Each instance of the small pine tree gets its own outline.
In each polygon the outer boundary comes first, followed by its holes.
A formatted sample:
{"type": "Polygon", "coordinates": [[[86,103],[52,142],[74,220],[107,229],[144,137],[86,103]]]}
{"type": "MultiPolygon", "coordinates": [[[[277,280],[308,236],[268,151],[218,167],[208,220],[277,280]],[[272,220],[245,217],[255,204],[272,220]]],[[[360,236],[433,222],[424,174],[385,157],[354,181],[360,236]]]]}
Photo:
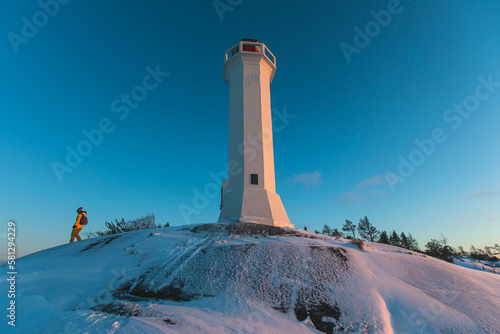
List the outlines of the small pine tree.
{"type": "Polygon", "coordinates": [[[466,254],[464,250],[463,246],[459,245],[461,246],[458,246],[458,253],[459,255],[464,256],[466,254]]]}
{"type": "Polygon", "coordinates": [[[470,249],[470,253],[469,255],[471,258],[480,262],[486,258],[486,254],[484,254],[482,250],[472,245],[471,245],[470,249]]]}
{"type": "Polygon", "coordinates": [[[425,252],[426,253],[431,256],[438,257],[440,254],[443,247],[443,246],[440,240],[432,239],[424,246],[426,247],[425,252]]]}
{"type": "Polygon", "coordinates": [[[304,226],[304,230],[307,231],[308,231],[307,226],[304,226]]]}
{"type": "Polygon", "coordinates": [[[352,222],[346,219],[345,222],[345,223],[342,228],[342,230],[348,233],[351,233],[353,239],[356,239],[355,230],[356,232],[356,225],[352,222]]]}
{"type": "Polygon", "coordinates": [[[441,251],[440,258],[448,262],[452,263],[455,258],[455,253],[454,249],[450,246],[449,245],[445,245],[442,249],[441,251]]]}
{"type": "Polygon", "coordinates": [[[331,235],[332,231],[332,229],[326,224],[325,224],[322,231],[322,234],[329,235],[331,235]]]}
{"type": "Polygon", "coordinates": [[[447,240],[443,237],[441,240],[431,239],[431,241],[426,244],[426,248],[425,253],[431,256],[444,260],[448,262],[453,262],[454,256],[454,251],[452,247],[446,245],[447,240]]]}
{"type": "Polygon", "coordinates": [[[401,241],[399,236],[395,230],[393,230],[389,239],[389,243],[392,245],[396,246],[400,246],[401,245],[401,241]]]}
{"type": "Polygon", "coordinates": [[[477,257],[475,256],[477,253],[476,249],[474,245],[472,245],[470,246],[469,257],[471,257],[473,260],[477,260],[477,257]]]}
{"type": "Polygon", "coordinates": [[[366,216],[363,218],[361,218],[358,224],[358,230],[362,238],[363,238],[372,242],[376,241],[377,237],[378,239],[379,231],[373,225],[366,216]]]}
{"type": "Polygon", "coordinates": [[[410,246],[409,241],[407,237],[404,232],[401,232],[400,237],[401,248],[402,247],[408,249],[410,249],[410,246]]]}
{"type": "Polygon", "coordinates": [[[339,236],[337,237],[342,237],[342,233],[336,228],[335,227],[332,233],[332,236],[337,236],[335,237],[339,236]]]}
{"type": "Polygon", "coordinates": [[[386,231],[382,231],[380,234],[380,236],[378,242],[381,243],[385,244],[389,244],[389,239],[388,235],[386,231]]]}
{"type": "Polygon", "coordinates": [[[410,232],[408,236],[408,242],[410,246],[409,249],[413,251],[420,251],[419,246],[417,240],[413,238],[413,237],[410,232]]]}

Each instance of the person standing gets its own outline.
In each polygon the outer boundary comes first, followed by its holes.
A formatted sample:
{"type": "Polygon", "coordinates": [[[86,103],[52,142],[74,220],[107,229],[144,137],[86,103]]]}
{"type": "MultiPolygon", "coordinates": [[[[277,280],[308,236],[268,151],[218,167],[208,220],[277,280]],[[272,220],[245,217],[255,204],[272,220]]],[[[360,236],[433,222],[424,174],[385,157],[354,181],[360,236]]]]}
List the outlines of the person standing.
{"type": "Polygon", "coordinates": [[[82,207],[81,207],[77,209],[78,216],[77,217],[76,222],[73,226],[73,229],[71,235],[70,243],[74,242],[75,236],[78,241],[81,241],[81,236],[80,238],[79,234],[83,227],[83,225],[86,225],[87,223],[86,211],[85,210],[84,212],[82,207]]]}

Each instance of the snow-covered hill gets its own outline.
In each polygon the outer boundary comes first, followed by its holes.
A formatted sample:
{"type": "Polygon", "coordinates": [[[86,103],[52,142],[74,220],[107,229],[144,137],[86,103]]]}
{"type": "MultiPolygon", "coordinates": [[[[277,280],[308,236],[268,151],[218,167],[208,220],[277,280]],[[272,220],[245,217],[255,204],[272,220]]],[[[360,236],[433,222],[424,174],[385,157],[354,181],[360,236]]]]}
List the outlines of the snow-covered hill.
{"type": "MultiPolygon", "coordinates": [[[[388,245],[366,243],[364,251],[344,240],[291,229],[252,224],[225,223],[137,231],[86,240],[56,247],[21,258],[17,263],[17,315],[15,328],[8,326],[5,318],[0,325],[0,332],[37,333],[309,333],[331,332],[380,333],[500,333],[500,276],[459,266],[388,245]]],[[[9,291],[3,266],[0,291],[9,291]]],[[[7,305],[7,294],[2,292],[2,305],[7,305]]]]}

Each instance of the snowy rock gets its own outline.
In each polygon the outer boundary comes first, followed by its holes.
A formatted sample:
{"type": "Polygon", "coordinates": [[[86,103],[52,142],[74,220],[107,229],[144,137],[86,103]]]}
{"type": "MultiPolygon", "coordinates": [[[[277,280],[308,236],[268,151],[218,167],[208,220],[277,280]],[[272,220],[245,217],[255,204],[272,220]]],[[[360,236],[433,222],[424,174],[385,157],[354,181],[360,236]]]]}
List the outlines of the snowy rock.
{"type": "MultiPolygon", "coordinates": [[[[366,242],[364,251],[345,240],[292,229],[248,223],[218,223],[137,231],[92,239],[52,248],[18,259],[18,319],[14,332],[51,333],[280,333],[348,332],[366,333],[498,333],[500,328],[500,276],[459,266],[387,245],[366,242]]],[[[1,333],[14,330],[4,321],[0,326],[1,333]]],[[[8,290],[6,276],[1,276],[0,289],[8,290]]]]}

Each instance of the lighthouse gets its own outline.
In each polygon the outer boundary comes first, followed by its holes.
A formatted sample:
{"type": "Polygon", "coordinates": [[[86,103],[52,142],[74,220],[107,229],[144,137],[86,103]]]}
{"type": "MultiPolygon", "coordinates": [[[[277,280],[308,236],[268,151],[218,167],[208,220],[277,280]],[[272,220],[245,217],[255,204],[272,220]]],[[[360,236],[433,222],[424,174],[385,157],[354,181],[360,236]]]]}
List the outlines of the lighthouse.
{"type": "Polygon", "coordinates": [[[276,226],[292,227],[280,197],[276,192],[273,144],[272,121],[270,98],[270,86],[276,70],[276,59],[266,46],[256,40],[244,39],[225,52],[223,79],[230,85],[229,104],[229,133],[228,162],[228,179],[223,179],[219,222],[251,222],[276,226]]]}

